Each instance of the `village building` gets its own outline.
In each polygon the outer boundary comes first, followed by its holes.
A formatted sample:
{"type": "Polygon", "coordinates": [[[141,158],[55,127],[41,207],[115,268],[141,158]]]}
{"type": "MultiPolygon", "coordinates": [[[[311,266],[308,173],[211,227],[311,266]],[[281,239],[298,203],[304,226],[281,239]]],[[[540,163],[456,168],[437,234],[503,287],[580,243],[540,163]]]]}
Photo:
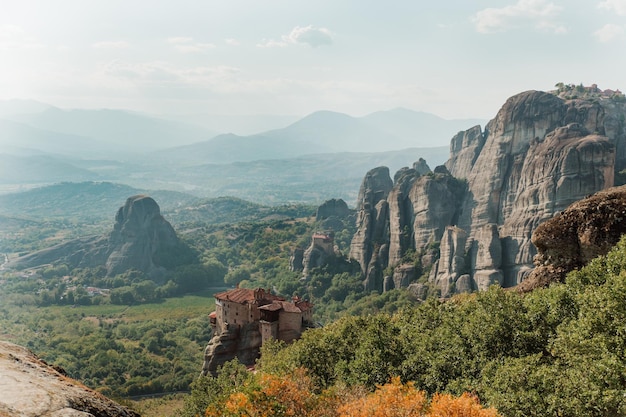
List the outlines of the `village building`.
{"type": "Polygon", "coordinates": [[[323,231],[321,232],[317,231],[319,232],[314,233],[312,237],[312,242],[311,246],[320,248],[324,252],[329,255],[332,255],[334,252],[334,232],[323,231]]]}
{"type": "Polygon", "coordinates": [[[257,324],[261,337],[261,344],[270,338],[290,342],[299,338],[304,330],[313,325],[312,313],[314,305],[295,296],[290,302],[282,297],[272,294],[271,291],[260,288],[255,289],[237,288],[231,290],[215,294],[216,310],[209,315],[214,335],[218,335],[226,331],[257,324]]]}

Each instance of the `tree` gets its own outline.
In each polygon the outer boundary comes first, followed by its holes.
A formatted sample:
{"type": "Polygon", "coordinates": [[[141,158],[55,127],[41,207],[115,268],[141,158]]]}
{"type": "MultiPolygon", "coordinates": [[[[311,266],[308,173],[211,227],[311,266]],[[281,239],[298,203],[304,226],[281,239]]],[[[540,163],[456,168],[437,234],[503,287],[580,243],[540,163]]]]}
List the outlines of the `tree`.
{"type": "Polygon", "coordinates": [[[419,417],[423,416],[427,403],[427,399],[423,391],[417,390],[412,383],[402,384],[399,377],[393,377],[390,383],[379,386],[375,392],[364,397],[353,400],[342,405],[338,409],[338,413],[339,417],[419,417]]]}
{"type": "Polygon", "coordinates": [[[227,272],[224,278],[224,283],[228,285],[236,285],[245,280],[249,280],[251,276],[249,268],[244,267],[238,267],[227,272]]]}

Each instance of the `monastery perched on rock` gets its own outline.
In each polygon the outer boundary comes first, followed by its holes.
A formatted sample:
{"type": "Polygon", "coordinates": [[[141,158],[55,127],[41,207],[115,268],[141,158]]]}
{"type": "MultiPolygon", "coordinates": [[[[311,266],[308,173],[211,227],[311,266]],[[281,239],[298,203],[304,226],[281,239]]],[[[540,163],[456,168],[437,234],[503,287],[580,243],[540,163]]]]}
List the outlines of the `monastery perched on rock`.
{"type": "Polygon", "coordinates": [[[205,358],[202,375],[215,374],[219,366],[226,362],[236,358],[241,362],[247,365],[253,365],[259,354],[259,350],[263,343],[270,339],[281,340],[289,343],[299,338],[304,330],[313,326],[312,314],[314,305],[295,296],[290,302],[282,297],[272,294],[270,290],[259,288],[255,289],[237,288],[231,290],[215,294],[216,310],[209,315],[213,336],[205,350],[205,358]]]}

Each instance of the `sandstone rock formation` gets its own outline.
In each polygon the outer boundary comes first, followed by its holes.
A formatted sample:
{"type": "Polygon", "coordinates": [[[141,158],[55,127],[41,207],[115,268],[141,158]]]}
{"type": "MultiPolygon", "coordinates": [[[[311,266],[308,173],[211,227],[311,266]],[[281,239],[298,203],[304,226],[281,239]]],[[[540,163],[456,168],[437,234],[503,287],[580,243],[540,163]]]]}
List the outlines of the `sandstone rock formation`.
{"type": "Polygon", "coordinates": [[[74,267],[92,267],[102,265],[106,267],[108,276],[113,276],[124,272],[130,269],[136,269],[142,271],[151,276],[156,277],[164,271],[163,258],[170,252],[174,252],[179,249],[181,244],[172,226],[161,215],[159,206],[151,197],[140,195],[128,198],[124,206],[120,207],[116,215],[113,230],[108,236],[100,236],[77,239],[18,258],[7,265],[16,268],[33,267],[51,263],[62,262],[74,267]]]}
{"type": "Polygon", "coordinates": [[[408,255],[425,270],[431,268],[430,280],[439,287],[443,295],[486,288],[493,284],[509,287],[517,285],[531,272],[536,249],[530,237],[534,229],[572,203],[592,193],[613,186],[615,174],[626,167],[626,103],[596,88],[589,87],[574,93],[528,91],[511,97],[483,130],[478,125],[453,136],[450,147],[450,159],[431,173],[425,170],[423,160],[415,163],[413,169],[403,168],[394,175],[393,187],[389,188],[389,180],[379,180],[385,174],[382,168],[371,171],[363,182],[358,203],[357,232],[349,254],[362,266],[366,287],[383,291],[382,271],[402,265],[408,255]],[[374,192],[372,171],[376,173],[376,184],[386,184],[385,192],[374,192]],[[388,244],[388,260],[378,255],[388,244]],[[462,258],[465,263],[461,269],[459,262],[462,258]]]}
{"type": "Polygon", "coordinates": [[[303,253],[302,265],[303,277],[304,279],[308,278],[309,273],[311,269],[321,267],[327,264],[329,257],[335,256],[340,254],[334,243],[334,233],[331,231],[325,231],[323,232],[317,232],[313,234],[310,245],[303,253]]]}
{"type": "Polygon", "coordinates": [[[107,275],[115,275],[134,268],[150,274],[157,273],[160,268],[158,256],[159,252],[168,252],[180,244],[172,225],[164,219],[156,202],[148,196],[139,195],[128,198],[124,206],[119,209],[116,215],[114,228],[109,238],[110,253],[106,261],[107,275]]]}
{"type": "Polygon", "coordinates": [[[316,211],[316,221],[320,221],[332,217],[342,218],[346,217],[350,214],[350,210],[348,206],[344,200],[340,199],[331,199],[326,201],[321,205],[320,205],[316,211]]]}
{"type": "Polygon", "coordinates": [[[518,285],[516,289],[523,292],[564,280],[567,273],[583,266],[596,257],[607,253],[619,240],[626,231],[626,186],[620,186],[601,191],[587,198],[572,204],[566,210],[538,226],[532,236],[532,242],[538,248],[538,253],[534,258],[535,267],[527,279],[518,285]]]}
{"type": "MultiPolygon", "coordinates": [[[[380,176],[388,175],[388,170],[376,169],[377,184],[392,185],[385,198],[376,188],[367,184],[371,179],[367,175],[361,188],[359,203],[357,207],[357,231],[352,242],[350,256],[360,263],[365,277],[364,284],[367,290],[382,290],[384,281],[383,272],[389,266],[398,266],[406,252],[411,250],[419,254],[428,254],[428,245],[440,241],[446,226],[455,223],[459,215],[459,209],[466,187],[464,183],[452,177],[445,167],[437,167],[434,173],[423,169],[423,163],[417,162],[414,168],[402,168],[394,177],[394,182],[389,178],[383,181],[380,176]],[[372,201],[377,201],[374,209],[369,208],[372,201]],[[422,176],[417,170],[427,173],[422,176]]],[[[408,283],[401,285],[406,287],[408,283]]]]}
{"type": "Polygon", "coordinates": [[[241,363],[249,365],[254,364],[259,355],[259,348],[262,343],[262,338],[258,323],[247,323],[242,326],[228,324],[213,336],[204,350],[204,361],[202,369],[202,375],[215,375],[220,366],[227,362],[237,358],[241,363]]]}
{"type": "Polygon", "coordinates": [[[304,255],[304,249],[300,248],[295,248],[292,252],[289,261],[289,269],[293,272],[302,271],[304,267],[303,263],[304,255]]]}
{"type": "Polygon", "coordinates": [[[21,417],[41,416],[58,417],[64,416],[73,417],[137,417],[140,415],[120,405],[64,375],[60,369],[50,366],[26,349],[8,342],[0,341],[0,416],[21,417]]]}
{"type": "Polygon", "coordinates": [[[429,281],[433,282],[440,290],[442,297],[447,297],[454,294],[457,280],[469,270],[465,256],[465,245],[467,238],[467,232],[457,227],[451,226],[446,228],[440,242],[440,258],[431,271],[429,281]]]}
{"type": "Polygon", "coordinates": [[[357,202],[357,230],[353,238],[350,249],[350,257],[357,260],[361,266],[363,272],[366,276],[370,265],[370,261],[374,260],[371,268],[377,268],[377,263],[379,263],[381,246],[388,240],[388,204],[386,199],[393,186],[388,167],[379,167],[369,171],[366,175],[360,189],[357,202]]]}

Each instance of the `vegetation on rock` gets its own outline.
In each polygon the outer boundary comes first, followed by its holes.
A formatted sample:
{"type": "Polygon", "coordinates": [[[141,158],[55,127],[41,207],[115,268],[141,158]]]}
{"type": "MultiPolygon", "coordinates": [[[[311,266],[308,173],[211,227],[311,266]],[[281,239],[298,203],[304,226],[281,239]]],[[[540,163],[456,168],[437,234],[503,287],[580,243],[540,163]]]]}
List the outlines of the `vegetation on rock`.
{"type": "Polygon", "coordinates": [[[570,274],[566,282],[524,295],[492,287],[489,291],[456,297],[444,302],[434,300],[395,313],[343,318],[323,328],[310,330],[299,341],[280,349],[275,346],[263,349],[260,370],[285,376],[301,367],[307,369],[315,390],[333,389],[337,387],[361,387],[372,390],[396,377],[431,395],[442,393],[460,396],[469,391],[507,416],[581,416],[599,416],[622,415],[626,410],[626,389],[622,380],[626,370],[624,334],[626,329],[626,237],[607,256],[599,257],[579,271],[570,274]]]}

